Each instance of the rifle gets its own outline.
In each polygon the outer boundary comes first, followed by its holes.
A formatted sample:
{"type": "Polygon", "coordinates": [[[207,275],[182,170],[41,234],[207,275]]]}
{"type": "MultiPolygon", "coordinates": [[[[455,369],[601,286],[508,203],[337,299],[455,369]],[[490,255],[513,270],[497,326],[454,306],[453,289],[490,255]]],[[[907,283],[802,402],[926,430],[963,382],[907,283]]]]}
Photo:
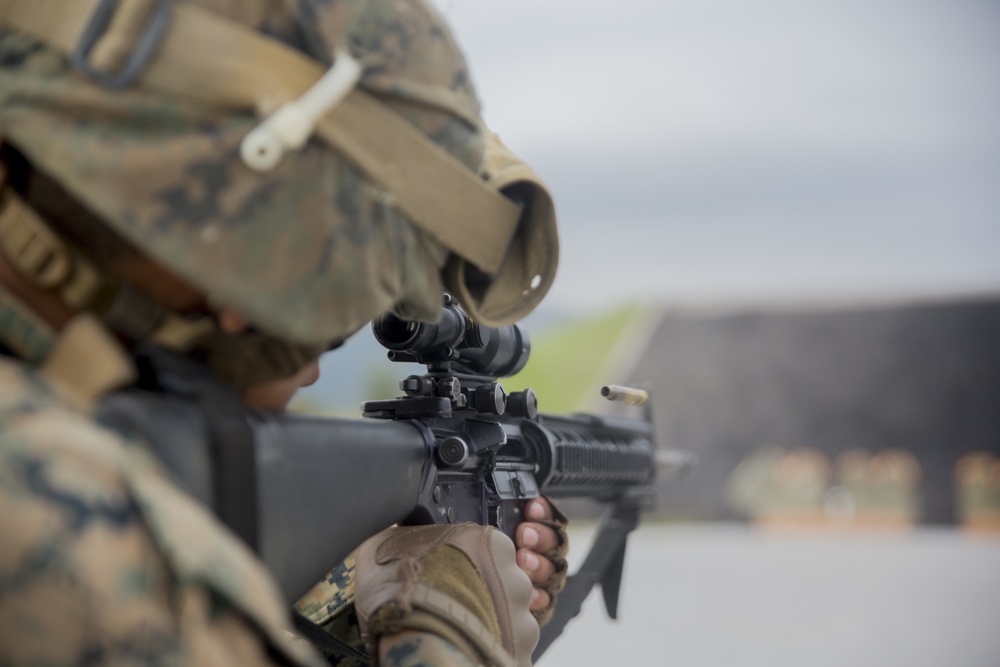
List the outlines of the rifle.
{"type": "MultiPolygon", "coordinates": [[[[136,356],[141,378],[136,387],[107,397],[98,411],[100,421],[124,434],[145,438],[183,489],[211,509],[258,552],[288,599],[295,600],[368,537],[393,524],[472,522],[497,527],[513,539],[525,501],[539,496],[592,498],[607,504],[590,551],[578,570],[570,576],[533,656],[536,660],[577,614],[594,584],[600,583],[609,616],[616,618],[627,536],[637,525],[641,511],[653,504],[657,469],[676,475],[692,467],[692,458],[684,452],[656,450],[651,421],[594,415],[557,416],[540,413],[532,389],[507,394],[497,379],[515,374],[526,364],[531,347],[520,325],[493,328],[473,323],[447,294],[442,319],[436,324],[409,322],[388,314],[373,324],[373,331],[392,361],[425,363],[427,373],[409,376],[400,383],[404,397],[362,403],[363,419],[343,419],[250,410],[199,363],[158,349],[144,348],[136,356]]],[[[605,386],[605,397],[641,404],[645,391],[605,386]]]]}

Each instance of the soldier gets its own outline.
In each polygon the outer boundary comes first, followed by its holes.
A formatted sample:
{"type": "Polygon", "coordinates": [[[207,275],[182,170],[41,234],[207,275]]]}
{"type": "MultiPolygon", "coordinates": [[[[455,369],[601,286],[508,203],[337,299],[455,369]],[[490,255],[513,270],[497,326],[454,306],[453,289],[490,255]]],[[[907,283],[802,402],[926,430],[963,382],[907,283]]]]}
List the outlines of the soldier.
{"type": "MultiPolygon", "coordinates": [[[[4,0],[0,2],[0,134],[3,177],[0,216],[0,664],[316,664],[317,652],[288,635],[289,613],[261,563],[207,511],[176,487],[138,436],[111,432],[91,416],[96,401],[138,377],[129,353],[138,343],[162,346],[204,362],[251,406],[282,410],[297,387],[316,379],[318,355],[388,309],[407,317],[435,321],[443,287],[458,295],[469,314],[491,325],[516,320],[531,310],[550,287],[558,254],[551,201],[534,176],[484,131],[463,59],[443,22],[421,2],[112,1],[4,0]]],[[[359,554],[354,597],[373,662],[384,664],[525,664],[565,569],[565,537],[550,505],[537,500],[518,534],[518,548],[494,531],[477,527],[392,529],[368,542],[359,554]],[[443,603],[433,611],[408,605],[417,587],[443,603]],[[395,578],[399,561],[411,564],[402,589],[395,578]]]]}

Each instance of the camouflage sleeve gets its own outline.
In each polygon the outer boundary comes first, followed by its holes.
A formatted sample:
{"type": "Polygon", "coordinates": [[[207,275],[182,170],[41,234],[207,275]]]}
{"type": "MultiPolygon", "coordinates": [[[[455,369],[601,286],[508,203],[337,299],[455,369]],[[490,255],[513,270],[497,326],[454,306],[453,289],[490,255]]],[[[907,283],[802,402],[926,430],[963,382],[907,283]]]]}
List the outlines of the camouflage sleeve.
{"type": "MultiPolygon", "coordinates": [[[[358,653],[365,654],[365,645],[362,637],[360,624],[354,609],[354,585],[355,557],[352,553],[343,562],[334,568],[296,603],[295,608],[302,615],[358,653]]],[[[367,667],[366,662],[340,651],[321,649],[328,662],[336,667],[367,667]]]]}
{"type": "MultiPolygon", "coordinates": [[[[118,465],[124,465],[121,442],[81,423],[62,424],[42,411],[38,420],[0,413],[0,665],[175,665],[182,664],[245,665],[290,664],[286,647],[280,647],[226,597],[181,566],[187,555],[183,548],[167,551],[151,530],[144,500],[137,499],[118,465]]],[[[199,540],[203,533],[191,529],[188,536],[192,543],[199,540]]]]}
{"type": "MultiPolygon", "coordinates": [[[[354,583],[355,557],[353,553],[344,562],[333,569],[324,580],[312,588],[296,605],[297,611],[361,654],[365,652],[365,644],[362,638],[361,629],[354,606],[354,583]]],[[[435,635],[415,632],[406,632],[382,638],[380,645],[379,667],[471,667],[475,664],[452,644],[435,635]]],[[[325,653],[327,660],[337,667],[368,667],[365,663],[344,654],[330,651],[325,653]]]]}

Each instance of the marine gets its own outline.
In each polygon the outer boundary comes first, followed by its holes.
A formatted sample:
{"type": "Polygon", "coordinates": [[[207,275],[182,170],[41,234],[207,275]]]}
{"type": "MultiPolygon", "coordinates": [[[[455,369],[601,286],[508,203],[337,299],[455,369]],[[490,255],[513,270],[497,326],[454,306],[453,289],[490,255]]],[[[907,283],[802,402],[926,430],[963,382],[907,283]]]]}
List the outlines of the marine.
{"type": "MultiPolygon", "coordinates": [[[[292,631],[289,607],[250,548],[213,514],[179,489],[138,433],[109,428],[93,416],[103,397],[149,379],[134,353],[143,346],[162,347],[206,366],[250,407],[282,411],[297,388],[316,379],[318,357],[385,311],[434,322],[444,288],[456,294],[469,314],[489,325],[515,321],[535,307],[552,284],[558,253],[554,208],[545,186],[484,127],[465,63],[444,21],[423,2],[200,0],[196,2],[1,0],[0,13],[0,535],[0,664],[323,664],[323,653],[292,631]]],[[[515,545],[490,529],[473,526],[392,528],[373,538],[299,602],[299,610],[384,665],[528,664],[540,622],[550,613],[565,570],[565,537],[559,513],[542,499],[528,508],[515,545]],[[423,606],[413,591],[447,604],[423,606]]]]}

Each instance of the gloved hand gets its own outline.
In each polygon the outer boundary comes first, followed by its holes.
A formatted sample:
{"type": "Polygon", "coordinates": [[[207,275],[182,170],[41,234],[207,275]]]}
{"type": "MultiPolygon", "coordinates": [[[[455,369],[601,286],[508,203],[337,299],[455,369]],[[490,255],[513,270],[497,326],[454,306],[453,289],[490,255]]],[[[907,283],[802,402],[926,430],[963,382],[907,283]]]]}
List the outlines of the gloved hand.
{"type": "Polygon", "coordinates": [[[530,609],[541,626],[551,618],[556,601],[556,595],[565,586],[568,568],[566,558],[569,546],[566,528],[568,520],[551,501],[545,498],[536,498],[526,503],[524,511],[526,520],[516,527],[515,541],[518,548],[517,559],[519,566],[529,575],[534,587],[530,609]]]}
{"type": "Polygon", "coordinates": [[[441,637],[455,646],[475,663],[500,667],[528,667],[539,635],[539,626],[529,609],[533,586],[516,562],[514,544],[495,528],[468,524],[445,526],[392,527],[369,539],[359,548],[356,558],[356,608],[364,633],[368,652],[377,666],[379,638],[407,631],[427,632],[441,637]]]}

